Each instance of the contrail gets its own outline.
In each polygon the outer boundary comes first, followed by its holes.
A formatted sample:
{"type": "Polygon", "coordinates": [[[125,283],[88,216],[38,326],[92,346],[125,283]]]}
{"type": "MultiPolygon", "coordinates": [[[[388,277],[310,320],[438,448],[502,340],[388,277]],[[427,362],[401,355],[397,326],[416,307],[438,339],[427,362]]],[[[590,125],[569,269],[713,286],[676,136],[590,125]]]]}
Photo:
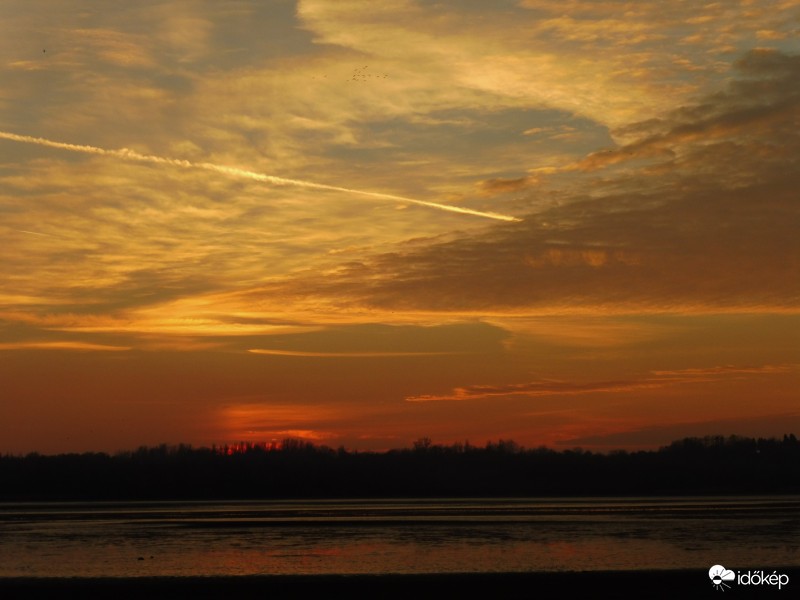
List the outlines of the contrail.
{"type": "Polygon", "coordinates": [[[49,234],[19,229],[13,228],[9,228],[13,231],[16,231],[21,232],[27,234],[38,236],[49,237],[55,238],[58,237],[51,234],[49,234]]]}
{"type": "Polygon", "coordinates": [[[305,188],[349,193],[379,199],[397,201],[419,205],[457,213],[505,221],[520,221],[521,219],[511,216],[493,212],[482,211],[377,192],[367,191],[280,177],[206,162],[197,163],[181,159],[142,154],[130,149],[109,149],[87,145],[80,145],[0,131],[0,138],[75,152],[114,157],[125,160],[152,163],[184,168],[212,171],[234,177],[250,179],[275,185],[301,187],[305,188]]]}

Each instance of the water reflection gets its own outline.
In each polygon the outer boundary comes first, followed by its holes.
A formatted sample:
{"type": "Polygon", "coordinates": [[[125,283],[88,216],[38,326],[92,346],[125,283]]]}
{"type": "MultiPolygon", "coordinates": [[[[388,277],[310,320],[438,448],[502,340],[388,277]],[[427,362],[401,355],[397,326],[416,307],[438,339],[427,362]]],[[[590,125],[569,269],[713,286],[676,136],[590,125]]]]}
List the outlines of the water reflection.
{"type": "Polygon", "coordinates": [[[425,500],[255,502],[24,504],[0,504],[0,576],[111,576],[465,572],[691,568],[718,563],[757,567],[800,565],[800,497],[754,498],[729,498],[425,500]]]}

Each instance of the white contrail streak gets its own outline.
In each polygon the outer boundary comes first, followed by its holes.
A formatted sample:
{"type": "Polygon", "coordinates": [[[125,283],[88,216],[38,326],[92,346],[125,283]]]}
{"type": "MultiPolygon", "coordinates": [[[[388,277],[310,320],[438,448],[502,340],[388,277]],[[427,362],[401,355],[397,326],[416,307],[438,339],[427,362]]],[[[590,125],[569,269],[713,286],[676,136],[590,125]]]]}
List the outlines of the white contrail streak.
{"type": "Polygon", "coordinates": [[[493,212],[480,211],[471,209],[377,192],[373,192],[274,176],[246,170],[204,162],[197,163],[181,159],[142,154],[130,149],[108,149],[92,146],[74,144],[0,131],[0,138],[75,152],[114,157],[124,160],[153,163],[177,167],[212,171],[234,177],[250,179],[275,185],[301,187],[305,188],[350,193],[378,199],[397,201],[424,206],[457,213],[505,221],[521,221],[518,218],[493,212]]]}
{"type": "Polygon", "coordinates": [[[19,229],[13,228],[9,228],[13,231],[16,231],[27,234],[32,235],[46,237],[56,238],[57,236],[50,234],[19,229]]]}

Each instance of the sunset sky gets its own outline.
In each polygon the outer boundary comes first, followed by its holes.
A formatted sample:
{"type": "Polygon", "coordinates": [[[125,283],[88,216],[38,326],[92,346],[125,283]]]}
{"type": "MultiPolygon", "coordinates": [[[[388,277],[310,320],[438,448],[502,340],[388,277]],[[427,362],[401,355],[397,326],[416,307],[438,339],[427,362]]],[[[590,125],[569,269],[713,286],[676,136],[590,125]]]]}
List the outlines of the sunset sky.
{"type": "Polygon", "coordinates": [[[768,436],[800,431],[800,0],[622,2],[614,0],[251,0],[135,1],[3,0],[0,17],[0,453],[114,451],[165,442],[201,445],[300,438],[328,446],[378,450],[407,446],[424,435],[439,443],[512,439],[525,447],[652,448],[682,437],[711,434],[768,436]]]}

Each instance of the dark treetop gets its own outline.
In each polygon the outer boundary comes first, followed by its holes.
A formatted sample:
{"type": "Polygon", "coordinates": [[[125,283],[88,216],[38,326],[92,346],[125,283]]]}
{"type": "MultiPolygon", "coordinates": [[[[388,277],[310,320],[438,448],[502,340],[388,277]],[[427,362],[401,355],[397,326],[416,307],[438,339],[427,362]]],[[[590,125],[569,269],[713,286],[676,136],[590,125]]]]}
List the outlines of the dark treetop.
{"type": "Polygon", "coordinates": [[[221,499],[327,497],[460,497],[583,495],[635,495],[800,493],[800,444],[794,434],[778,439],[724,437],[686,438],[655,451],[595,453],[578,449],[555,451],[547,448],[525,449],[510,441],[488,442],[483,448],[467,444],[436,445],[423,437],[411,448],[380,453],[337,450],[292,439],[273,445],[239,444],[230,447],[194,448],[188,445],[144,447],[132,452],[79,454],[0,456],[0,500],[221,499]]]}

